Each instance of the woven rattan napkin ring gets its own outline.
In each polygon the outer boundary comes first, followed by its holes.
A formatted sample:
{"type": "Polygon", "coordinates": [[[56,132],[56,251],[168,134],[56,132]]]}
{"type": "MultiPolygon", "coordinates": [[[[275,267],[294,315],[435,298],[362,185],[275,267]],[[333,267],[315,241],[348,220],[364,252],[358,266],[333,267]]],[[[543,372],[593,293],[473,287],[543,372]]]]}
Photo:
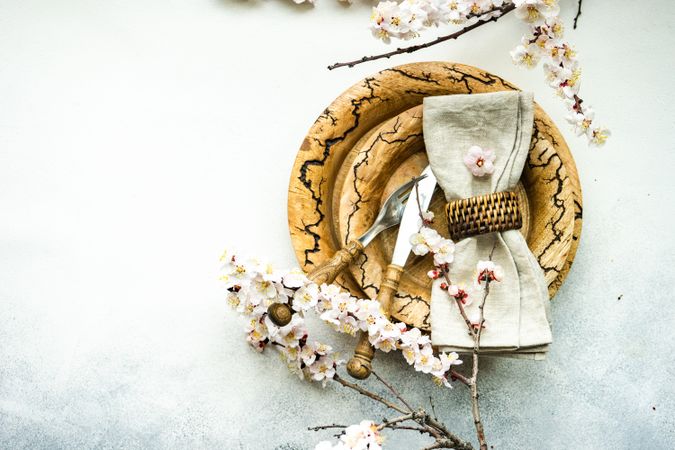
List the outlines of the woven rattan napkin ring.
{"type": "Polygon", "coordinates": [[[449,234],[452,240],[458,241],[471,236],[514,229],[520,229],[522,225],[522,217],[516,192],[506,191],[450,201],[446,205],[449,234]]]}

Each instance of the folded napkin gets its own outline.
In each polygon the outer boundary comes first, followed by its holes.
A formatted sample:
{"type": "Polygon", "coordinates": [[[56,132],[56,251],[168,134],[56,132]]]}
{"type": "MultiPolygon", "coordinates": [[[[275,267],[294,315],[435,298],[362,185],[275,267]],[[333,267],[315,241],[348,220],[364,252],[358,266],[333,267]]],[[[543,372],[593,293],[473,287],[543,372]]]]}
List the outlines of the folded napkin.
{"type": "MultiPolygon", "coordinates": [[[[529,151],[533,124],[533,98],[531,93],[511,91],[498,93],[428,97],[424,99],[423,122],[424,139],[431,167],[448,201],[504,191],[513,191],[519,179],[529,151]],[[496,156],[493,174],[481,177],[474,176],[462,160],[472,145],[494,150],[496,156]]],[[[466,238],[456,243],[455,259],[450,268],[451,282],[470,288],[476,278],[476,262],[488,259],[493,250],[492,260],[504,269],[503,281],[490,283],[490,292],[484,308],[485,328],[481,337],[481,353],[520,358],[542,359],[552,338],[549,320],[549,297],[543,272],[519,230],[509,230],[466,238]]],[[[442,351],[470,352],[473,347],[473,341],[454,301],[439,287],[443,280],[434,281],[432,289],[431,316],[432,343],[442,351]]],[[[473,303],[466,307],[468,316],[477,315],[482,296],[474,295],[473,303]]]]}

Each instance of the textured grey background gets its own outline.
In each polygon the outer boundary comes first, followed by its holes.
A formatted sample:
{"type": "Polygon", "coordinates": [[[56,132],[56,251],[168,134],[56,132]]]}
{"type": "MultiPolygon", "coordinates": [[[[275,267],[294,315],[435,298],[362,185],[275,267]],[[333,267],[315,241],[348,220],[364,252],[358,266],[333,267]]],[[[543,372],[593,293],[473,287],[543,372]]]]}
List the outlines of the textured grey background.
{"type": "MultiPolygon", "coordinates": [[[[330,63],[385,49],[366,30],[370,5],[362,2],[347,9],[332,0],[321,0],[317,8],[296,7],[282,0],[241,2],[233,0],[0,0],[0,448],[159,448],[306,449],[328,434],[306,432],[307,425],[379,419],[384,411],[346,391],[303,384],[287,372],[274,354],[258,355],[248,349],[241,336],[242,323],[227,309],[217,281],[217,257],[230,244],[288,267],[294,261],[285,221],[286,186],[295,151],[316,115],[345,88],[370,73],[393,64],[423,60],[455,60],[488,69],[529,90],[562,127],[576,157],[584,190],[584,231],[575,265],[553,304],[555,341],[548,361],[485,361],[482,365],[482,403],[489,442],[497,449],[671,449],[675,443],[673,364],[675,308],[673,301],[675,239],[672,235],[675,155],[672,71],[675,14],[670,1],[587,2],[579,30],[568,32],[579,50],[584,70],[583,93],[615,135],[603,150],[589,149],[565,127],[563,107],[544,84],[540,70],[529,72],[513,66],[507,54],[525,28],[513,16],[458,41],[392,60],[329,73],[324,67],[330,63]]],[[[406,369],[398,354],[378,358],[377,367],[418,404],[433,396],[441,418],[462,436],[473,437],[466,392],[436,389],[429,380],[406,369]]],[[[389,449],[420,448],[424,441],[412,434],[388,435],[389,449]]],[[[563,1],[565,21],[570,25],[574,1],[563,1]]],[[[352,341],[328,336],[346,350],[352,341]]]]}

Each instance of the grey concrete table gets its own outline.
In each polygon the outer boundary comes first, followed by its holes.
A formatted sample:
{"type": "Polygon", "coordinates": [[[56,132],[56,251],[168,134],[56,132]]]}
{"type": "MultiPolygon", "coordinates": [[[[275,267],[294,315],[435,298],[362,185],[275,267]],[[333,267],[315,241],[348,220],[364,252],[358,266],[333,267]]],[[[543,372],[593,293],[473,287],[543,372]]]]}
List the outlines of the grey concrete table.
{"type": "MultiPolygon", "coordinates": [[[[512,65],[508,54],[526,28],[513,17],[480,29],[460,40],[388,61],[328,73],[327,64],[384,50],[366,30],[370,5],[365,3],[346,8],[331,0],[323,0],[313,9],[280,0],[241,2],[237,0],[0,1],[0,448],[151,448],[306,449],[331,434],[307,432],[306,426],[382,417],[383,411],[346,391],[306,385],[287,372],[276,356],[254,354],[242,340],[242,323],[229,311],[218,283],[218,255],[231,244],[250,254],[268,256],[282,267],[295,263],[284,218],[288,173],[303,135],[319,111],[350,84],[389,65],[422,60],[452,60],[482,67],[528,89],[561,126],[575,154],[584,190],[584,231],[576,263],[553,304],[555,342],[545,362],[485,360],[482,366],[482,403],[489,442],[497,449],[669,449],[675,446],[673,371],[675,251],[673,232],[675,186],[674,101],[672,71],[675,12],[669,2],[587,2],[578,30],[567,30],[583,61],[583,95],[615,134],[605,149],[590,149],[566,127],[563,107],[544,83],[540,69],[529,73],[512,65]]],[[[407,370],[398,354],[378,358],[378,368],[420,405],[434,397],[439,416],[459,435],[474,437],[465,392],[437,389],[428,378],[407,370]]],[[[388,449],[419,448],[426,441],[415,434],[388,434],[388,449]]],[[[351,348],[352,340],[332,336],[317,322],[313,327],[343,350],[351,348]]],[[[565,23],[571,24],[575,1],[563,1],[565,23]]]]}

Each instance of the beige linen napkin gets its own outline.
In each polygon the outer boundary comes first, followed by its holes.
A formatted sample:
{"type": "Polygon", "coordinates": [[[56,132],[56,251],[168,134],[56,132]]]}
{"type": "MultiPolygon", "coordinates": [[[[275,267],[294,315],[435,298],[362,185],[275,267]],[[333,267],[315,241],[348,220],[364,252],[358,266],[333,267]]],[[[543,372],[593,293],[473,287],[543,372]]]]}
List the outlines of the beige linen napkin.
{"type": "MultiPolygon", "coordinates": [[[[512,91],[482,94],[438,96],[424,98],[423,128],[425,144],[431,167],[448,201],[496,192],[513,190],[518,182],[529,151],[533,124],[533,99],[531,93],[512,91]],[[474,176],[462,161],[464,156],[472,145],[493,149],[496,155],[494,174],[481,177],[474,176]]],[[[492,283],[484,311],[486,326],[481,338],[481,351],[490,354],[523,358],[542,359],[552,338],[548,316],[549,299],[543,272],[518,229],[466,238],[456,244],[455,259],[450,268],[451,281],[468,289],[474,283],[477,260],[487,260],[494,246],[493,260],[505,270],[502,282],[492,283]]],[[[470,352],[474,344],[455,303],[440,287],[442,280],[435,280],[432,289],[431,317],[432,343],[442,351],[470,352]]],[[[480,297],[475,294],[474,302],[466,308],[468,315],[477,314],[480,297]]]]}

